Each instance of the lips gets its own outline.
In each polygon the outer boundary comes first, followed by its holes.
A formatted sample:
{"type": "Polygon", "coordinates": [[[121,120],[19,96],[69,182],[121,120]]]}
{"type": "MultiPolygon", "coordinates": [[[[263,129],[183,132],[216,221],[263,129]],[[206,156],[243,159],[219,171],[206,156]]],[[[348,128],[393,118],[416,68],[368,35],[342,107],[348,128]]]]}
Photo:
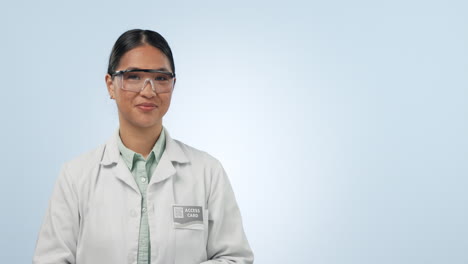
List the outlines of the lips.
{"type": "Polygon", "coordinates": [[[136,106],[151,107],[156,107],[156,105],[152,103],[141,103],[136,106]]]}
{"type": "Polygon", "coordinates": [[[157,105],[156,105],[152,103],[141,103],[135,106],[137,107],[137,108],[144,112],[149,112],[157,108],[157,105]]]}

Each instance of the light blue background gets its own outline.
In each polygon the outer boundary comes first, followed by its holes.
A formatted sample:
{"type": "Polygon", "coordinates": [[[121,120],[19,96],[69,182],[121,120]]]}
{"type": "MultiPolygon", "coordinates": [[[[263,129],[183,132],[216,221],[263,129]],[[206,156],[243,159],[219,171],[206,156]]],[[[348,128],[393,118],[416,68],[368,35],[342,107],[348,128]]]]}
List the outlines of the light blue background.
{"type": "Polygon", "coordinates": [[[178,77],[171,107],[163,122],[173,137],[210,153],[221,160],[230,178],[241,209],[247,234],[258,263],[389,264],[468,263],[468,179],[467,72],[468,68],[467,1],[301,1],[293,0],[283,2],[259,1],[11,1],[0,8],[1,140],[2,180],[0,196],[0,258],[2,263],[30,263],[38,233],[52,189],[62,163],[105,142],[118,125],[115,102],[109,99],[104,82],[108,58],[112,45],[120,34],[131,28],[150,28],[164,35],[173,49],[178,77]]]}

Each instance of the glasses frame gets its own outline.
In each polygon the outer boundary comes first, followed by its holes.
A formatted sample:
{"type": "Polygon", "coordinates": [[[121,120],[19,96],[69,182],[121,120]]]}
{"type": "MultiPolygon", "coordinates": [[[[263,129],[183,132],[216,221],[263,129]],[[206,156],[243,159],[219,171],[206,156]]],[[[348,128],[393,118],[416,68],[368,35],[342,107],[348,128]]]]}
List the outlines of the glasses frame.
{"type": "MultiPolygon", "coordinates": [[[[129,89],[124,89],[123,79],[123,75],[124,73],[133,72],[143,72],[156,73],[160,73],[169,75],[172,81],[172,86],[171,91],[172,91],[174,83],[173,81],[175,77],[175,73],[174,73],[167,71],[158,70],[152,69],[129,69],[125,70],[122,70],[111,73],[112,79],[116,76],[121,76],[121,86],[120,88],[127,91],[137,92],[138,91],[127,90],[129,89]]],[[[144,88],[146,85],[146,83],[149,79],[152,87],[152,89],[156,94],[156,85],[153,80],[152,80],[148,78],[145,81],[139,92],[141,92],[144,88]]]]}

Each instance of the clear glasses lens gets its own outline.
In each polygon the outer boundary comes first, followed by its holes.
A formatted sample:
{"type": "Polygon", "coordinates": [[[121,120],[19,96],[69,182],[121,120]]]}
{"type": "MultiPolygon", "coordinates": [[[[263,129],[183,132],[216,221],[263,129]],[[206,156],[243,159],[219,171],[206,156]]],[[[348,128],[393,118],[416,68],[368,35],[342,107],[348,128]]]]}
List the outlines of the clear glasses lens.
{"type": "Polygon", "coordinates": [[[144,89],[145,86],[148,85],[152,86],[156,91],[158,93],[167,93],[172,91],[173,83],[173,78],[168,74],[163,73],[141,72],[136,71],[134,72],[126,72],[121,75],[121,81],[122,83],[121,88],[128,91],[139,92],[144,89]]]}

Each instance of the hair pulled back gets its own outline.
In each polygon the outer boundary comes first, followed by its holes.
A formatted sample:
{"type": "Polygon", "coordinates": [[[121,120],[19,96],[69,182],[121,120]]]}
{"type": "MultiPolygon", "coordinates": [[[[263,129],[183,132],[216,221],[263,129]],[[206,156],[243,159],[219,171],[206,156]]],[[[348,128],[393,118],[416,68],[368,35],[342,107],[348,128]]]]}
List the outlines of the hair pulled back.
{"type": "Polygon", "coordinates": [[[175,67],[172,52],[166,40],[158,33],[151,30],[133,29],[125,32],[118,38],[113,47],[110,55],[107,73],[111,75],[115,72],[118,66],[123,55],[130,50],[140,46],[146,45],[150,45],[160,50],[168,58],[172,71],[175,75],[175,67]]]}

